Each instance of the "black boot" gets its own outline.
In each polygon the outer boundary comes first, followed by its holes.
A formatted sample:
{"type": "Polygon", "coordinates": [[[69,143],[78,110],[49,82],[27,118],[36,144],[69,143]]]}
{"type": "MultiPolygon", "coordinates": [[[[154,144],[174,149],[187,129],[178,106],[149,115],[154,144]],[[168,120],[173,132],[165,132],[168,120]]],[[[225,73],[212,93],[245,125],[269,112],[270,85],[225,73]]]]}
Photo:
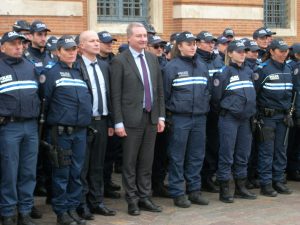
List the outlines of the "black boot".
{"type": "Polygon", "coordinates": [[[2,225],[15,225],[17,224],[16,219],[16,217],[14,216],[2,216],[1,219],[2,225]]]}
{"type": "Polygon", "coordinates": [[[229,181],[219,181],[220,185],[220,189],[219,200],[225,203],[232,203],[234,202],[234,198],[233,197],[230,193],[229,186],[229,181]]]}
{"type": "Polygon", "coordinates": [[[244,179],[235,179],[235,192],[234,197],[236,197],[246,199],[255,199],[257,198],[256,194],[252,193],[246,189],[248,188],[245,187],[246,179],[247,178],[242,178],[244,179]]]}
{"type": "Polygon", "coordinates": [[[273,189],[272,184],[268,184],[266,185],[261,185],[261,194],[268,197],[275,197],[277,196],[277,192],[273,189]]]}
{"type": "Polygon", "coordinates": [[[18,225],[35,225],[35,224],[32,220],[29,214],[19,214],[18,219],[18,225]]]}
{"type": "Polygon", "coordinates": [[[62,214],[57,216],[57,225],[77,225],[77,222],[71,217],[70,216],[67,212],[66,212],[62,214]]]}
{"type": "Polygon", "coordinates": [[[34,206],[33,206],[31,210],[31,213],[30,214],[31,218],[35,219],[39,219],[42,218],[42,212],[34,206]]]}
{"type": "Polygon", "coordinates": [[[203,177],[202,182],[202,191],[204,191],[214,193],[219,193],[219,191],[220,191],[218,186],[214,183],[213,178],[210,176],[206,177],[203,177]]]}

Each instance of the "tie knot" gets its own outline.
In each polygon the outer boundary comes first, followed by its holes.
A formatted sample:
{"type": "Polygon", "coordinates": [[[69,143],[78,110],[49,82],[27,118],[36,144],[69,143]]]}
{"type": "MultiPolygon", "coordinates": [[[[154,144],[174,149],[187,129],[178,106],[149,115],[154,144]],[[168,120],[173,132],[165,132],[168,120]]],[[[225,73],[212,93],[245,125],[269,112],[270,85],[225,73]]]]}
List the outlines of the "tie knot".
{"type": "Polygon", "coordinates": [[[92,62],[90,65],[93,67],[96,67],[94,66],[98,63],[96,62],[92,62]]]}
{"type": "Polygon", "coordinates": [[[143,58],[144,55],[142,53],[138,55],[140,56],[138,57],[143,58]]]}

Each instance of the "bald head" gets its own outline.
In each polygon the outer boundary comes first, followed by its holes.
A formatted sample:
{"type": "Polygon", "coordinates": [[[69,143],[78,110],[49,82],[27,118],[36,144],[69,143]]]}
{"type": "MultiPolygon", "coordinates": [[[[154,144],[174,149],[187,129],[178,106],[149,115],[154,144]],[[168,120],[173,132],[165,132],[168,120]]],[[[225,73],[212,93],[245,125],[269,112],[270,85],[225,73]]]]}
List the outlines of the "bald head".
{"type": "Polygon", "coordinates": [[[96,32],[94,31],[88,30],[82,32],[79,37],[79,42],[80,42],[79,46],[82,53],[82,55],[83,55],[91,60],[93,60],[95,59],[97,54],[99,54],[100,48],[100,43],[99,38],[96,32]]]}

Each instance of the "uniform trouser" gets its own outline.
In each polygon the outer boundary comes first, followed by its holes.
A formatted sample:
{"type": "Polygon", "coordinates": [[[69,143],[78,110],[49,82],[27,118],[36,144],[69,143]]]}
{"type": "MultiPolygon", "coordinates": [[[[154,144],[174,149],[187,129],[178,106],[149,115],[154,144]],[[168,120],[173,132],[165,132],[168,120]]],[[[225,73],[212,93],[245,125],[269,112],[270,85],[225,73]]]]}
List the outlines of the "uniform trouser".
{"type": "Polygon", "coordinates": [[[233,167],[233,175],[235,179],[246,178],[247,176],[247,164],[251,149],[252,135],[250,127],[250,123],[249,119],[238,119],[233,116],[229,113],[224,116],[219,116],[219,130],[220,140],[219,159],[217,175],[217,179],[221,181],[225,181],[230,180],[233,167]]]}
{"type": "Polygon", "coordinates": [[[287,151],[287,170],[288,174],[290,172],[300,171],[300,137],[299,139],[300,128],[296,127],[292,128],[291,127],[290,132],[289,139],[287,151]]]}
{"type": "Polygon", "coordinates": [[[83,187],[83,192],[81,202],[82,205],[87,203],[90,207],[94,208],[103,202],[103,189],[104,191],[103,173],[104,163],[106,148],[108,134],[107,119],[103,119],[96,121],[92,121],[91,126],[98,131],[94,136],[88,136],[88,143],[85,156],[85,160],[83,168],[81,175],[81,179],[83,187]]]}
{"type": "Polygon", "coordinates": [[[159,186],[164,184],[164,182],[167,172],[168,161],[167,152],[167,131],[165,130],[164,132],[160,133],[157,134],[154,152],[154,159],[152,169],[152,189],[155,189],[156,186],[159,186]]]}
{"type": "Polygon", "coordinates": [[[264,141],[259,143],[258,162],[258,168],[260,183],[262,185],[266,185],[271,183],[272,181],[277,182],[284,182],[284,174],[286,166],[287,160],[286,152],[286,148],[284,145],[284,140],[286,129],[287,129],[283,121],[283,115],[278,115],[273,117],[263,117],[264,124],[263,129],[265,132],[264,137],[264,141]]]}
{"type": "Polygon", "coordinates": [[[106,155],[105,153],[104,168],[104,184],[110,182],[112,178],[113,168],[113,164],[118,162],[119,159],[122,154],[122,147],[121,138],[116,135],[112,135],[114,136],[108,137],[106,155]]]}
{"type": "Polygon", "coordinates": [[[123,185],[126,196],[127,203],[136,202],[141,198],[148,198],[151,194],[151,179],[152,167],[154,152],[154,146],[156,137],[157,129],[157,125],[151,123],[151,114],[144,112],[142,118],[141,123],[136,127],[125,127],[125,129],[127,136],[122,139],[123,156],[122,177],[123,185]]]}
{"type": "MultiPolygon", "coordinates": [[[[80,178],[80,175],[84,164],[86,148],[86,140],[87,132],[85,128],[80,129],[75,131],[71,135],[64,133],[57,136],[57,145],[64,150],[72,150],[72,154],[73,155],[69,156],[71,161],[70,165],[64,166],[58,168],[54,167],[52,169],[52,207],[55,213],[59,215],[70,210],[76,209],[80,203],[82,192],[82,186],[80,178]]],[[[51,135],[49,135],[48,138],[51,144],[51,135]]],[[[64,159],[67,159],[66,155],[64,159]]]]}
{"type": "Polygon", "coordinates": [[[203,166],[201,173],[202,179],[204,180],[208,178],[206,177],[211,177],[216,173],[217,169],[218,162],[219,142],[218,120],[219,115],[214,112],[210,111],[207,116],[206,133],[207,134],[206,147],[205,156],[203,166]]]}
{"type": "Polygon", "coordinates": [[[169,168],[169,192],[172,197],[177,197],[185,194],[185,188],[187,193],[195,191],[200,191],[201,187],[201,177],[200,172],[202,167],[205,154],[206,125],[206,115],[188,115],[172,114],[172,124],[170,130],[170,137],[168,146],[169,168]],[[186,182],[186,189],[185,186],[185,180],[186,182]]]}
{"type": "Polygon", "coordinates": [[[10,216],[14,215],[16,206],[18,207],[18,212],[26,214],[30,212],[33,205],[33,193],[36,182],[36,170],[38,147],[38,128],[36,119],[22,122],[10,122],[5,125],[0,125],[0,178],[0,212],[2,216],[10,216]]]}
{"type": "Polygon", "coordinates": [[[252,143],[251,151],[248,163],[248,173],[247,177],[250,179],[256,179],[258,175],[257,169],[258,153],[258,141],[254,135],[252,143]]]}

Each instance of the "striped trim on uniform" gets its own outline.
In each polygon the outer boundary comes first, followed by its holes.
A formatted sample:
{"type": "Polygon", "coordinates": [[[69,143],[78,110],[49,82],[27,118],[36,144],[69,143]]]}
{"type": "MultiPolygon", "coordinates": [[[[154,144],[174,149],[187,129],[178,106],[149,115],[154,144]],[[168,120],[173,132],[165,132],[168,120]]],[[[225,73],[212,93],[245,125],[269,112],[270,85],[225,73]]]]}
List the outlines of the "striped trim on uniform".
{"type": "Polygon", "coordinates": [[[226,90],[233,90],[245,88],[254,88],[253,83],[250,81],[238,81],[236,82],[230,83],[226,88],[226,90]]]}
{"type": "Polygon", "coordinates": [[[56,87],[65,86],[79,86],[87,88],[87,86],[85,82],[79,79],[63,78],[56,80],[56,87]]]}
{"type": "Polygon", "coordinates": [[[200,84],[207,85],[207,78],[205,77],[185,77],[183,78],[178,78],[173,80],[173,82],[172,86],[180,86],[196,84],[200,84]]]}
{"type": "Polygon", "coordinates": [[[293,84],[291,83],[265,83],[263,86],[263,88],[271,90],[292,90],[293,88],[293,84]]]}
{"type": "Polygon", "coordinates": [[[25,81],[15,81],[7,83],[0,85],[0,93],[3,93],[16,90],[29,89],[38,89],[38,85],[36,81],[32,81],[29,80],[25,81]]]}
{"type": "Polygon", "coordinates": [[[220,72],[220,74],[223,70],[223,68],[219,68],[221,69],[214,69],[208,70],[210,78],[211,77],[215,74],[214,73],[220,72]]]}

